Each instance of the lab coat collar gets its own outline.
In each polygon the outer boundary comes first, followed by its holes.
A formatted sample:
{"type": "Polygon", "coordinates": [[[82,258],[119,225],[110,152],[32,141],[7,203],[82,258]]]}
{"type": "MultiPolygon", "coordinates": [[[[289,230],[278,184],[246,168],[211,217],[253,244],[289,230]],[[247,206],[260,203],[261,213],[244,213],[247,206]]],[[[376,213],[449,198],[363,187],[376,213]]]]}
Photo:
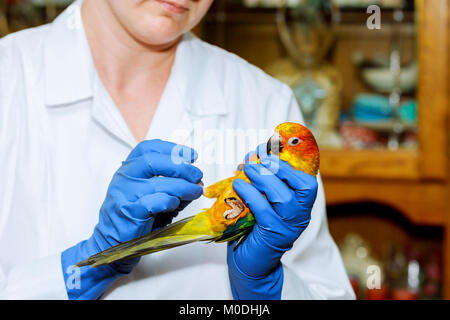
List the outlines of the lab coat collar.
{"type": "Polygon", "coordinates": [[[93,85],[94,67],[93,62],[81,19],[81,15],[80,11],[81,1],[77,1],[70,6],[50,24],[44,46],[45,80],[45,102],[47,106],[53,106],[64,105],[92,97],[93,93],[93,85]]]}

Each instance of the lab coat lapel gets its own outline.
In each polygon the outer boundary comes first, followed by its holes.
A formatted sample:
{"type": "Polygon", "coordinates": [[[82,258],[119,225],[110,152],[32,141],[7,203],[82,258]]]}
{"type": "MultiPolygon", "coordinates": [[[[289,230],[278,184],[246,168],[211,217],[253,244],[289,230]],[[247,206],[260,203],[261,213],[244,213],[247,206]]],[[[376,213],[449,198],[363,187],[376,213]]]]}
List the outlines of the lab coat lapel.
{"type": "Polygon", "coordinates": [[[108,92],[101,82],[100,78],[96,74],[94,82],[94,96],[92,106],[92,117],[107,131],[129,147],[132,148],[138,143],[135,138],[122,115],[108,92]]]}
{"type": "Polygon", "coordinates": [[[171,74],[162,95],[157,109],[152,120],[146,139],[160,139],[170,141],[181,144],[185,143],[186,139],[191,135],[194,128],[192,122],[190,115],[187,113],[183,101],[180,90],[176,83],[176,79],[179,75],[180,71],[178,65],[179,49],[178,47],[174,65],[172,68],[171,74]]]}
{"type": "Polygon", "coordinates": [[[44,58],[45,100],[46,106],[51,107],[65,105],[92,97],[92,83],[94,69],[93,62],[85,34],[81,18],[80,7],[81,1],[76,1],[50,24],[46,39],[44,45],[44,58]]]}
{"type": "Polygon", "coordinates": [[[198,118],[205,117],[213,115],[217,116],[226,115],[228,112],[224,99],[221,83],[214,64],[217,61],[206,55],[203,46],[208,46],[208,44],[202,42],[191,33],[185,34],[183,41],[180,44],[177,65],[177,72],[176,83],[180,90],[180,92],[185,108],[191,116],[198,118]]]}

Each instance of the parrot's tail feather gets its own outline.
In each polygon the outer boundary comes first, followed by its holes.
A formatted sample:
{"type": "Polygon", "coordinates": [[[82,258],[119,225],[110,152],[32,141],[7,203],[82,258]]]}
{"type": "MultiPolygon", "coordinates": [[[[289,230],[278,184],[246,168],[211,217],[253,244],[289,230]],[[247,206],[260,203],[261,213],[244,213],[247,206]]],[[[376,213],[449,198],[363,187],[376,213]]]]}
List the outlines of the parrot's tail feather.
{"type": "Polygon", "coordinates": [[[187,234],[185,233],[177,234],[187,223],[191,221],[193,217],[189,217],[169,225],[163,228],[141,237],[119,244],[92,256],[83,261],[79,262],[76,266],[81,267],[91,265],[92,267],[96,267],[123,260],[127,260],[133,258],[183,245],[199,241],[213,241],[218,237],[216,236],[200,234],[187,234]]]}
{"type": "Polygon", "coordinates": [[[94,267],[96,267],[120,261],[138,257],[152,253],[165,250],[198,241],[203,241],[212,240],[213,236],[197,235],[175,235],[152,239],[145,243],[136,245],[124,250],[125,251],[107,254],[103,254],[99,257],[91,257],[90,259],[92,263],[88,263],[94,267]]]}
{"type": "Polygon", "coordinates": [[[124,250],[128,249],[132,247],[146,242],[154,238],[166,235],[170,233],[170,232],[175,233],[184,226],[187,222],[191,221],[193,217],[189,217],[171,224],[165,227],[152,232],[151,233],[141,237],[125,242],[119,244],[109,248],[97,254],[93,255],[87,259],[78,263],[76,266],[80,267],[89,265],[93,264],[95,260],[105,256],[108,256],[114,253],[120,252],[124,250]]]}

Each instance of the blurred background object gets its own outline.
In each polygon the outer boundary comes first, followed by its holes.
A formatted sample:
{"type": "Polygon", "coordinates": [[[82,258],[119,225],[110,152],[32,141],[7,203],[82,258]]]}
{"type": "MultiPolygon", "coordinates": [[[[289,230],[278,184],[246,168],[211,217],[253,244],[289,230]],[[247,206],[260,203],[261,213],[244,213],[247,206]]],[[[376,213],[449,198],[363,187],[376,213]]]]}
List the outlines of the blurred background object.
{"type": "Polygon", "coordinates": [[[23,29],[40,25],[51,21],[66,7],[74,0],[0,0],[0,37],[12,32],[18,31],[23,29]]]}
{"type": "MultiPolygon", "coordinates": [[[[235,53],[292,87],[309,127],[316,133],[321,150],[321,171],[327,199],[330,232],[340,247],[346,269],[359,299],[450,299],[450,189],[449,185],[450,129],[449,124],[450,104],[450,0],[216,0],[203,22],[193,31],[201,38],[235,53]],[[379,28],[369,28],[368,21],[376,12],[367,9],[375,4],[379,9],[379,28]]],[[[0,35],[49,22],[72,1],[52,0],[0,0],[0,35]]]]}

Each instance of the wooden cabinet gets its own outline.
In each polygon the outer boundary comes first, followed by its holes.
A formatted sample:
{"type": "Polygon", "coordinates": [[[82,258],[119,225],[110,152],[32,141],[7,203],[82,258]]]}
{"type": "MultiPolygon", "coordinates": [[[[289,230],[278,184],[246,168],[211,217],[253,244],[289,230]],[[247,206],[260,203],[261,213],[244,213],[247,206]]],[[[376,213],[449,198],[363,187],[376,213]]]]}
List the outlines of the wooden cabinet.
{"type": "Polygon", "coordinates": [[[450,0],[421,0],[416,2],[418,6],[418,41],[419,75],[418,101],[419,105],[419,145],[417,150],[382,151],[322,150],[322,163],[321,168],[328,205],[369,201],[386,204],[399,210],[414,224],[443,226],[444,230],[443,250],[444,262],[444,297],[450,300],[450,204],[449,145],[450,127],[449,123],[450,105],[450,0]]]}

